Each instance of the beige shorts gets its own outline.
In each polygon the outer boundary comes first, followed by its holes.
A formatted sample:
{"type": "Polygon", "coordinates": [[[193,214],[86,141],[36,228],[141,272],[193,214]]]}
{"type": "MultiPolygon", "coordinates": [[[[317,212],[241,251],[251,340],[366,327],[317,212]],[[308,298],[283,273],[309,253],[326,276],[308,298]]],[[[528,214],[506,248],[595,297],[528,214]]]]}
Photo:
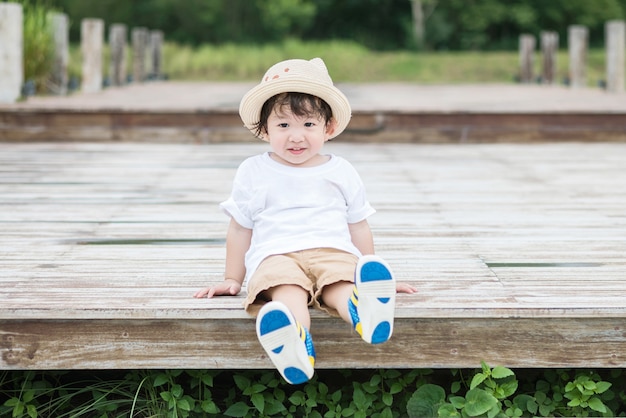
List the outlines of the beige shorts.
{"type": "Polygon", "coordinates": [[[262,294],[267,290],[276,286],[286,284],[296,284],[310,293],[309,305],[327,312],[334,316],[339,316],[336,310],[323,305],[321,294],[324,287],[342,281],[353,282],[355,269],[359,258],[355,255],[341,250],[329,248],[314,248],[291,253],[270,256],[263,260],[255,272],[249,280],[247,287],[247,297],[244,303],[246,312],[255,316],[263,305],[269,300],[262,294]]]}

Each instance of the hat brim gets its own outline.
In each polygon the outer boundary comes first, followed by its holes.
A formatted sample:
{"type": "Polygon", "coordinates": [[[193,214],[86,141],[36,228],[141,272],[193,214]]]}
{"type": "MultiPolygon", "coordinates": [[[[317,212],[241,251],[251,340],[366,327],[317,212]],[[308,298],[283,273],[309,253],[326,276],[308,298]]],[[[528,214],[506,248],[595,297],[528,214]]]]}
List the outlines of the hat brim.
{"type": "Polygon", "coordinates": [[[283,80],[279,83],[262,83],[253,88],[245,94],[240,103],[239,112],[241,118],[244,123],[245,127],[255,133],[256,127],[260,120],[260,115],[262,107],[268,99],[278,94],[288,92],[304,93],[313,95],[322,98],[330,107],[333,114],[333,118],[336,123],[335,130],[329,138],[334,138],[346,129],[351,117],[351,108],[348,100],[344,94],[334,86],[315,82],[308,78],[292,77],[287,80],[283,80]]]}

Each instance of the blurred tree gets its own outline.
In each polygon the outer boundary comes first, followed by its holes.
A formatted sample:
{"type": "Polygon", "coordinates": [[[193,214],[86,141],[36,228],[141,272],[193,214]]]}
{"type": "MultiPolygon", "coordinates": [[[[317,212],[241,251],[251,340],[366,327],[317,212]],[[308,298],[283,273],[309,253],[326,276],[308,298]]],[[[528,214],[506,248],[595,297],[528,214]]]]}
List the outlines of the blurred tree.
{"type": "Polygon", "coordinates": [[[519,34],[525,32],[538,35],[541,30],[556,30],[565,41],[568,25],[581,24],[589,28],[591,45],[601,45],[603,41],[604,22],[611,19],[623,19],[626,15],[626,0],[349,0],[100,0],[96,2],[81,0],[38,0],[47,3],[67,13],[71,21],[71,38],[74,43],[79,40],[80,20],[87,17],[100,17],[107,23],[126,23],[130,28],[138,26],[163,30],[168,40],[186,44],[197,45],[204,43],[259,43],[279,41],[288,36],[308,40],[349,39],[373,49],[404,49],[418,47],[423,42],[425,48],[456,50],[479,49],[517,49],[519,34]]]}
{"type": "Polygon", "coordinates": [[[316,3],[318,12],[314,24],[307,33],[307,37],[314,39],[351,39],[373,49],[401,49],[406,48],[414,44],[412,17],[410,0],[318,0],[316,3]]]}
{"type": "Polygon", "coordinates": [[[306,31],[312,24],[315,18],[317,11],[316,5],[313,1],[305,0],[256,0],[256,6],[259,11],[260,22],[269,40],[279,40],[285,37],[302,37],[306,31]]]}
{"type": "Polygon", "coordinates": [[[420,49],[424,47],[425,33],[425,22],[429,17],[436,7],[438,2],[437,0],[410,0],[411,4],[414,33],[414,40],[416,47],[420,49]]]}

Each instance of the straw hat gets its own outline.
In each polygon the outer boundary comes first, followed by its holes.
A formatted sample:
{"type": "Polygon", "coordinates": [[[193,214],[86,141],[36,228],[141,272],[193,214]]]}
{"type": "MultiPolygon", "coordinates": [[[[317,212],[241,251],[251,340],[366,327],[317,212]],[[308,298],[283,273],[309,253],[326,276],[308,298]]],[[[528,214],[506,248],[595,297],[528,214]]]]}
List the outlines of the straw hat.
{"type": "Polygon", "coordinates": [[[259,121],[262,107],[267,100],[277,94],[288,92],[306,93],[322,98],[330,107],[336,124],[336,128],[331,138],[340,134],[347,126],[351,117],[351,108],[348,100],[342,92],[334,86],[332,80],[322,59],[316,58],[309,61],[300,59],[293,59],[280,62],[272,66],[265,74],[260,83],[245,94],[240,103],[239,112],[241,118],[248,129],[254,132],[256,125],[259,121]]]}

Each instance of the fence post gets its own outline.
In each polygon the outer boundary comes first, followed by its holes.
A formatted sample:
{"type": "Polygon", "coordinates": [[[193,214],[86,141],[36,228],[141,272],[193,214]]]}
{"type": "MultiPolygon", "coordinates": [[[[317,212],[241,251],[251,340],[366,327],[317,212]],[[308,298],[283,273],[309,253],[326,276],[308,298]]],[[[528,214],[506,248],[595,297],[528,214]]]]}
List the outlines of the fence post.
{"type": "Polygon", "coordinates": [[[85,93],[91,93],[101,91],[102,87],[102,60],[103,42],[104,24],[102,19],[83,19],[81,23],[81,40],[82,64],[82,91],[85,93]]]}
{"type": "Polygon", "coordinates": [[[588,41],[588,30],[586,27],[578,25],[572,25],[568,27],[569,71],[569,80],[571,88],[586,87],[586,68],[588,41]]]}
{"type": "Polygon", "coordinates": [[[21,95],[21,88],[24,80],[23,57],[23,13],[21,4],[1,2],[0,5],[0,103],[14,103],[21,95]]]}
{"type": "Polygon", "coordinates": [[[151,67],[152,72],[150,77],[156,80],[160,79],[162,71],[162,54],[163,32],[156,30],[150,32],[150,60],[152,64],[151,67]]]}
{"type": "Polygon", "coordinates": [[[112,24],[109,29],[110,64],[110,78],[112,86],[121,86],[125,84],[127,79],[126,64],[126,49],[127,27],[123,24],[112,24]]]}
{"type": "Polygon", "coordinates": [[[53,33],[54,51],[54,57],[52,70],[48,87],[49,93],[60,95],[66,95],[68,88],[69,45],[69,23],[68,16],[62,13],[51,12],[48,16],[53,33]]]}
{"type": "Polygon", "coordinates": [[[626,32],[626,22],[616,20],[605,23],[606,51],[606,85],[607,91],[612,92],[620,93],[624,91],[625,64],[626,32]]]}
{"type": "Polygon", "coordinates": [[[132,28],[132,45],[133,67],[133,82],[138,83],[145,81],[146,48],[148,33],[147,29],[142,27],[132,28]]]}
{"type": "Polygon", "coordinates": [[[520,81],[523,83],[529,83],[533,82],[534,76],[534,59],[535,45],[536,41],[534,35],[523,34],[519,36],[520,58],[520,81]]]}
{"type": "Polygon", "coordinates": [[[547,84],[555,84],[557,81],[557,56],[559,45],[559,38],[557,32],[549,31],[541,31],[541,38],[542,62],[542,83],[547,84]]]}

